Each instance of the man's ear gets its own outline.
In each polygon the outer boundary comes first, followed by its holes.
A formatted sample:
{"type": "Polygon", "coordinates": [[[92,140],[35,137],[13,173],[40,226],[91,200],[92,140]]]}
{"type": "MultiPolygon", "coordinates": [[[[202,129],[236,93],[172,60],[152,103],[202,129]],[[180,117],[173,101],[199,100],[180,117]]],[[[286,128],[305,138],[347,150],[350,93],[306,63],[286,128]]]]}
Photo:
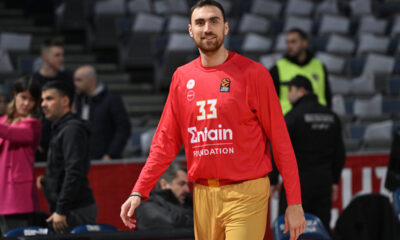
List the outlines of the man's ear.
{"type": "Polygon", "coordinates": [[[43,60],[46,60],[47,58],[47,52],[43,52],[42,54],[41,52],[41,56],[43,60]]]}
{"type": "Polygon", "coordinates": [[[226,22],[224,24],[224,34],[225,36],[228,35],[229,31],[229,24],[230,23],[226,22]]]}
{"type": "Polygon", "coordinates": [[[162,190],[167,189],[168,182],[164,179],[161,179],[160,182],[160,186],[162,190]]]}
{"type": "Polygon", "coordinates": [[[62,106],[67,107],[69,107],[69,103],[70,103],[69,97],[65,96],[61,99],[62,103],[62,106]]]}
{"type": "Polygon", "coordinates": [[[188,24],[188,29],[190,37],[194,38],[193,37],[192,28],[191,24],[188,24]]]}

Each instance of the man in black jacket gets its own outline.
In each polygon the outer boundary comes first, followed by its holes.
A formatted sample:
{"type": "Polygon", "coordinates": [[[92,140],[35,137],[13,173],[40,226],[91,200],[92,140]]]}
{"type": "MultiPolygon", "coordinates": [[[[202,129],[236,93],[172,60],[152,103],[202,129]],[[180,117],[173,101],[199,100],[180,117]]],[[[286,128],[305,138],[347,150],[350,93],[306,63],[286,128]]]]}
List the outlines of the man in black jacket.
{"type": "Polygon", "coordinates": [[[137,222],[138,223],[137,228],[139,230],[156,229],[169,228],[193,228],[193,206],[192,199],[189,195],[189,190],[186,169],[184,165],[177,163],[172,163],[165,173],[161,177],[157,184],[157,189],[152,191],[148,200],[142,203],[138,208],[136,212],[137,222]]]}
{"type": "Polygon", "coordinates": [[[72,103],[73,92],[65,83],[57,81],[45,83],[42,89],[42,106],[45,117],[52,122],[52,132],[47,159],[46,170],[45,176],[38,177],[38,187],[44,189],[45,195],[49,204],[51,215],[47,220],[51,225],[55,232],[67,232],[74,227],[82,224],[95,223],[97,215],[97,206],[90,188],[87,176],[90,168],[90,162],[88,156],[89,128],[87,123],[81,120],[70,111],[72,103]]]}
{"type": "Polygon", "coordinates": [[[96,72],[92,65],[86,65],[76,69],[74,76],[74,82],[76,91],[75,106],[76,113],[83,119],[90,121],[92,128],[90,142],[90,159],[98,159],[107,160],[121,158],[125,146],[130,135],[130,120],[121,98],[109,91],[105,85],[98,82],[96,72]]]}
{"type": "MultiPolygon", "coordinates": [[[[340,179],[341,173],[345,160],[345,153],[340,120],[329,108],[319,104],[310,82],[306,77],[298,75],[292,81],[288,82],[289,88],[288,98],[293,108],[285,117],[286,122],[297,160],[301,185],[302,198],[304,211],[315,215],[320,218],[328,232],[331,214],[332,201],[336,200],[337,196],[338,186],[337,185],[340,179]]],[[[286,199],[282,190],[280,201],[280,214],[283,214],[286,207],[286,199]]]]}

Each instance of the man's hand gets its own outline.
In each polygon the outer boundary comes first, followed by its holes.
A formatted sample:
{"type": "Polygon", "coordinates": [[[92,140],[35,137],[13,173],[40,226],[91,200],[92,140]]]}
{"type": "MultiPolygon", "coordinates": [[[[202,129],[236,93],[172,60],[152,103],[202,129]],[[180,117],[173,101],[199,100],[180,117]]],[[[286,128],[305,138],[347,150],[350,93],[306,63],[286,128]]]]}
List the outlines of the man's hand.
{"type": "Polygon", "coordinates": [[[303,210],[301,204],[297,204],[295,205],[289,205],[286,210],[285,217],[285,224],[284,233],[290,232],[290,240],[297,240],[298,238],[303,232],[306,226],[306,223],[303,210]]]}
{"type": "Polygon", "coordinates": [[[103,154],[102,161],[110,161],[111,159],[111,157],[109,155],[105,154],[104,156],[103,154]]]}
{"type": "Polygon", "coordinates": [[[61,232],[68,227],[67,221],[66,220],[66,216],[64,215],[59,214],[55,212],[47,219],[46,218],[46,222],[52,222],[52,226],[54,231],[58,233],[61,232]]]}
{"type": "Polygon", "coordinates": [[[338,186],[337,184],[333,184],[332,187],[332,202],[335,202],[338,198],[338,186]]]}
{"type": "Polygon", "coordinates": [[[41,175],[37,177],[36,186],[39,190],[43,190],[44,180],[44,175],[41,175]]]}
{"type": "Polygon", "coordinates": [[[126,227],[133,229],[136,227],[136,219],[133,218],[135,209],[139,206],[141,202],[141,198],[137,196],[130,196],[121,207],[121,211],[120,216],[122,220],[126,227]]]}

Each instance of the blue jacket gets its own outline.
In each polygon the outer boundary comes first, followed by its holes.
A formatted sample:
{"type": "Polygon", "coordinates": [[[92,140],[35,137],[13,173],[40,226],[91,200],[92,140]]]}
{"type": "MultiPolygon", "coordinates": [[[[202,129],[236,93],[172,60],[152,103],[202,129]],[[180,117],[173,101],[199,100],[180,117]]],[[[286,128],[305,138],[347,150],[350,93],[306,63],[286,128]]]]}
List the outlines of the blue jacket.
{"type": "Polygon", "coordinates": [[[90,159],[101,159],[107,153],[112,159],[120,158],[131,132],[131,127],[129,117],[122,101],[122,98],[108,91],[109,90],[105,87],[98,95],[89,98],[82,95],[76,95],[75,100],[75,108],[78,115],[81,116],[83,106],[84,102],[89,102],[90,109],[89,118],[91,125],[90,154],[90,159]]]}

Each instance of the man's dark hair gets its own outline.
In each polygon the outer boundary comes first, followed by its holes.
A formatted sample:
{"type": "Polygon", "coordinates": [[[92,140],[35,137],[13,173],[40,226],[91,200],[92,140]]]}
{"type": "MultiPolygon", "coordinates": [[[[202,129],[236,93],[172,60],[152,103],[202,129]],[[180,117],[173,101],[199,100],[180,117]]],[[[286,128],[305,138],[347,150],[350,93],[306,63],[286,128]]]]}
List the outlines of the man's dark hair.
{"type": "Polygon", "coordinates": [[[161,188],[160,184],[160,180],[163,179],[169,183],[171,183],[177,176],[177,172],[180,170],[184,171],[186,174],[187,170],[186,166],[183,165],[179,163],[173,162],[160,178],[157,184],[157,188],[159,189],[161,188]]]}
{"type": "Polygon", "coordinates": [[[69,87],[66,83],[56,80],[58,81],[50,81],[45,84],[42,88],[42,91],[50,90],[53,89],[57,91],[59,95],[63,97],[66,96],[69,98],[69,104],[70,108],[72,106],[74,93],[70,86],[69,87]]]}
{"type": "Polygon", "coordinates": [[[223,21],[226,22],[225,12],[222,5],[219,3],[213,0],[199,0],[196,4],[192,6],[191,10],[190,19],[191,21],[192,15],[193,13],[196,8],[200,8],[206,6],[214,6],[220,9],[221,12],[223,17],[223,21]]]}
{"type": "Polygon", "coordinates": [[[48,38],[50,39],[46,39],[41,45],[41,51],[42,53],[52,47],[63,47],[63,42],[61,40],[54,38],[48,38]]]}
{"type": "Polygon", "coordinates": [[[288,33],[288,34],[291,33],[296,33],[304,40],[308,40],[308,36],[306,32],[299,28],[293,28],[289,30],[288,33]]]}

